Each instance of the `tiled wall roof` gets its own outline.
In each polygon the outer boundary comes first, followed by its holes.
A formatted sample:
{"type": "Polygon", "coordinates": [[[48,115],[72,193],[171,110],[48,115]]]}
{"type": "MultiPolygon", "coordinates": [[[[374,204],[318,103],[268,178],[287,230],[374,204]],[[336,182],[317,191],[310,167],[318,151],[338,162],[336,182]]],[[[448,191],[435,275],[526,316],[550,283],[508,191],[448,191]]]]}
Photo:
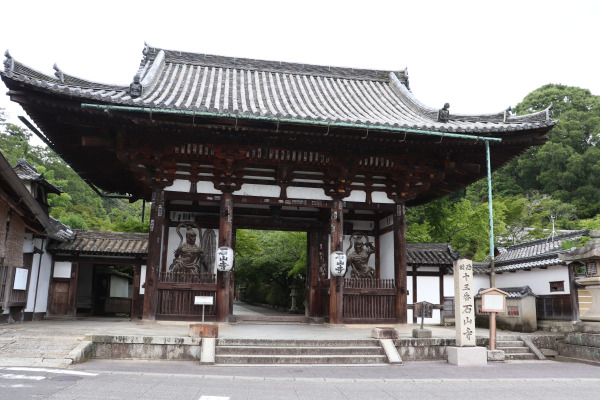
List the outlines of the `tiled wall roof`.
{"type": "Polygon", "coordinates": [[[146,257],[148,252],[148,234],[142,233],[129,233],[111,232],[89,231],[77,230],[75,233],[75,238],[65,243],[57,243],[48,248],[55,254],[92,255],[117,256],[137,256],[146,257]]]}

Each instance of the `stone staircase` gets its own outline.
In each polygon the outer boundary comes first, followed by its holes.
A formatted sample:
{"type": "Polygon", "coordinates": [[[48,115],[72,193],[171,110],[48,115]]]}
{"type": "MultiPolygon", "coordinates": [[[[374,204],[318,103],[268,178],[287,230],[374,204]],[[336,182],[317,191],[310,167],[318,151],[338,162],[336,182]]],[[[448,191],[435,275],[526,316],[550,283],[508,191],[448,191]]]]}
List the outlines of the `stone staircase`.
{"type": "Polygon", "coordinates": [[[357,340],[283,340],[243,339],[218,339],[215,350],[215,364],[359,364],[387,364],[387,358],[384,351],[377,339],[357,340]]]}
{"type": "Polygon", "coordinates": [[[496,341],[496,346],[498,350],[503,350],[505,353],[505,360],[539,360],[538,356],[532,351],[525,341],[518,336],[505,336],[503,337],[498,337],[496,341]]]}

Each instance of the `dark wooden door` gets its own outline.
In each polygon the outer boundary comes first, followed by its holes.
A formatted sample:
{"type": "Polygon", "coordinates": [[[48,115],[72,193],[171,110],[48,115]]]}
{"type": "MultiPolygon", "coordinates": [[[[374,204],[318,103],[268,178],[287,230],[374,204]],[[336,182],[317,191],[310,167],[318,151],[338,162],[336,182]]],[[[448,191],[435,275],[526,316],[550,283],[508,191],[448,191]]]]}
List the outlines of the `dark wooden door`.
{"type": "Polygon", "coordinates": [[[54,279],[52,283],[53,286],[52,291],[53,294],[51,299],[50,310],[50,315],[64,315],[66,316],[69,310],[69,306],[70,280],[58,280],[54,279]]]}

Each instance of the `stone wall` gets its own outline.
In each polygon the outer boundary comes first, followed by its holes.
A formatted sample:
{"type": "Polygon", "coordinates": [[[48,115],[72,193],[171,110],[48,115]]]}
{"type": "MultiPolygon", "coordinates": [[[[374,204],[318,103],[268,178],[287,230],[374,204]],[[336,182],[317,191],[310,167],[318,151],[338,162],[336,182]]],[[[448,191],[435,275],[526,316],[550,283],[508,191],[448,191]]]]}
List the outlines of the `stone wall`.
{"type": "Polygon", "coordinates": [[[91,358],[104,359],[152,359],[186,361],[199,361],[200,358],[202,338],[178,337],[123,336],[93,335],[88,335],[84,340],[93,342],[93,348],[91,354],[91,358]]]}

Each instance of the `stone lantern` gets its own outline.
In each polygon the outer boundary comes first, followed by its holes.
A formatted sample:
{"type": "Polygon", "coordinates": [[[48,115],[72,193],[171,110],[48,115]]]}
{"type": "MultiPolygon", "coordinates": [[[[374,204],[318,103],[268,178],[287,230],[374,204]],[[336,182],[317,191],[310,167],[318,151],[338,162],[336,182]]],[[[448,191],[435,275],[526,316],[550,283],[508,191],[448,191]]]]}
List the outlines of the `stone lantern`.
{"type": "Polygon", "coordinates": [[[574,248],[570,252],[558,255],[560,259],[569,263],[577,262],[583,264],[586,269],[586,277],[578,280],[579,284],[589,291],[592,298],[592,303],[588,312],[579,318],[584,322],[591,321],[593,325],[597,325],[594,330],[600,330],[600,276],[599,272],[600,258],[600,230],[594,230],[590,232],[590,239],[584,247],[574,248]]]}

